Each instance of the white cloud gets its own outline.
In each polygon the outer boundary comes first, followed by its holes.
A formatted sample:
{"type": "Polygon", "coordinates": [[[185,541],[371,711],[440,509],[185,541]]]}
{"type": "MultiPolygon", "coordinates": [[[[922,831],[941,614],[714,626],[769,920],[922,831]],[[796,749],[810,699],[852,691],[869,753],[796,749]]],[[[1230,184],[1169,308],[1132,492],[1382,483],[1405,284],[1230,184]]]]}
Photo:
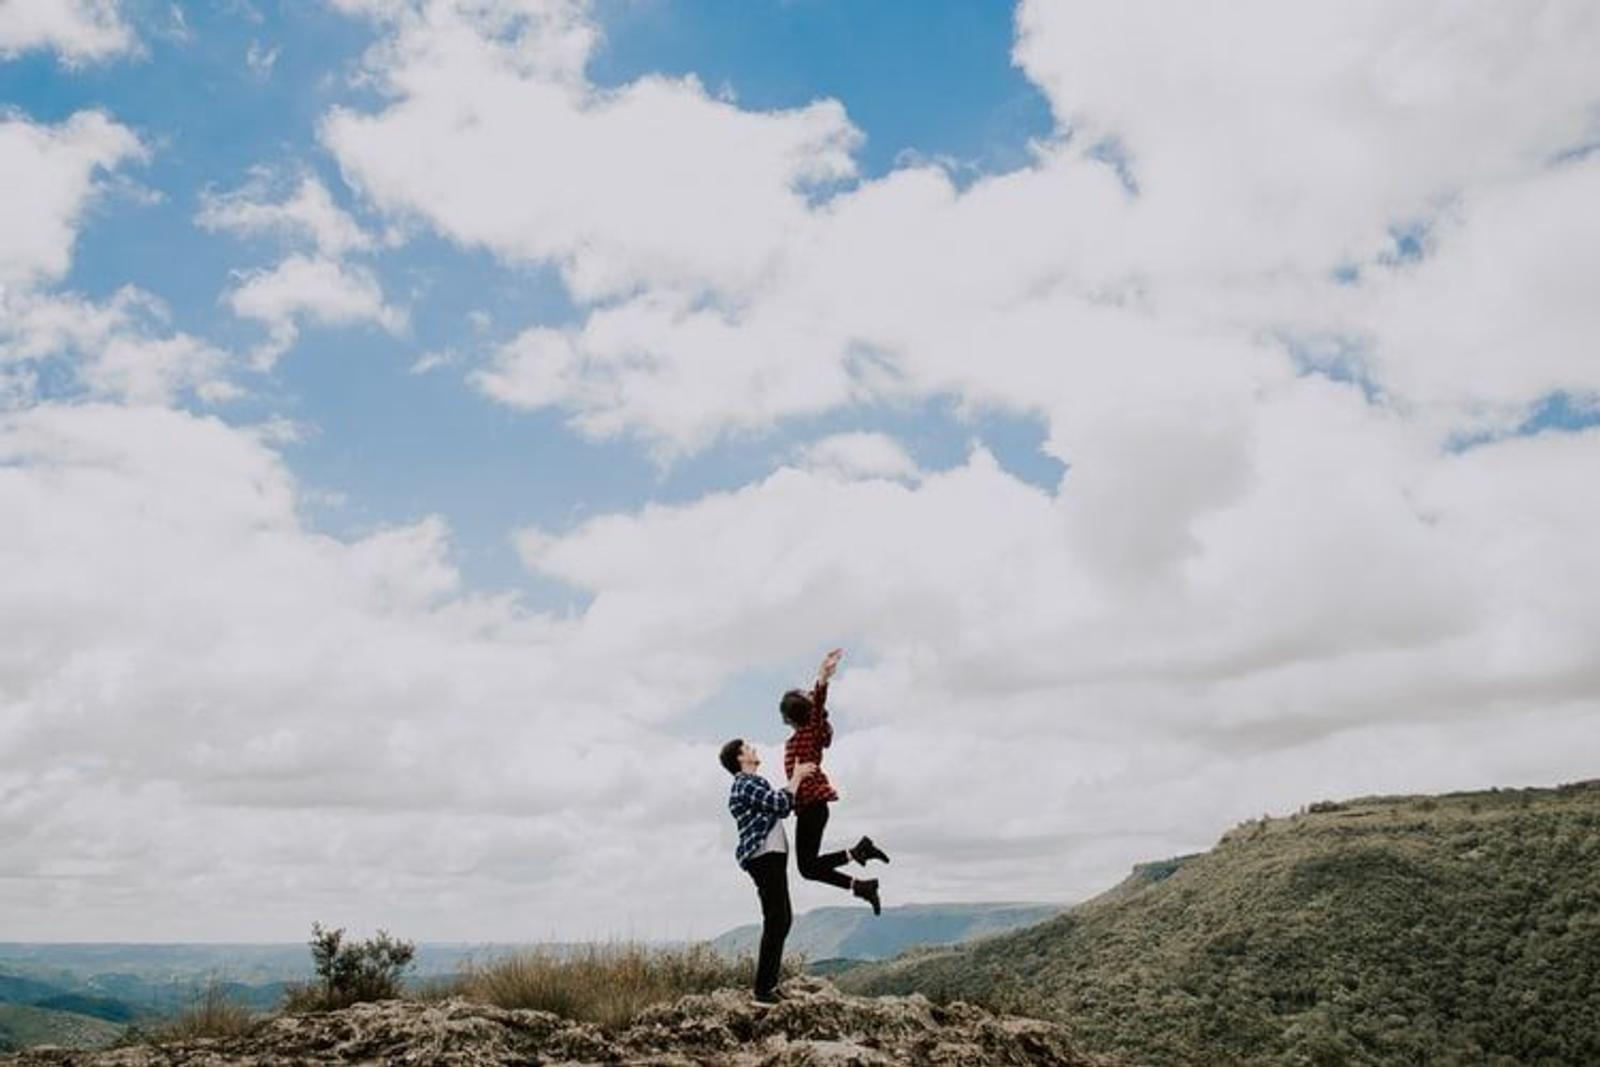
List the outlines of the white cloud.
{"type": "Polygon", "coordinates": [[[257,78],[264,80],[270,77],[280,53],[280,46],[267,47],[253,40],[248,47],[246,53],[246,65],[257,78]]]}
{"type": "Polygon", "coordinates": [[[80,111],[56,126],[37,124],[16,113],[0,114],[0,168],[7,176],[7,193],[0,201],[0,285],[23,286],[56,280],[67,272],[77,231],[98,190],[97,178],[125,161],[142,159],[145,151],[133,133],[101,111],[80,111]]]}
{"type": "Polygon", "coordinates": [[[830,472],[846,478],[890,478],[916,480],[921,474],[915,462],[898,441],[884,433],[858,431],[834,434],[805,444],[796,450],[798,464],[807,469],[830,472]]]}
{"type": "Polygon", "coordinates": [[[452,349],[445,349],[427,352],[416,358],[408,369],[411,374],[422,374],[440,367],[452,365],[458,362],[460,358],[459,353],[452,349]]]}
{"type": "MultiPolygon", "coordinates": [[[[717,827],[697,819],[696,806],[716,808],[719,782],[700,773],[710,756],[635,724],[707,695],[699,660],[638,655],[623,674],[554,619],[519,611],[509,600],[464,595],[437,517],[345,542],[302,529],[297,514],[298,488],[259,434],[168,408],[46,404],[0,416],[0,602],[0,772],[7,839],[4,914],[39,937],[89,936],[121,926],[124,896],[165,887],[139,916],[150,937],[226,937],[246,914],[271,936],[294,937],[310,922],[308,895],[391,885],[397,925],[438,927],[438,900],[465,892],[476,902],[444,926],[474,937],[525,924],[530,903],[601,934],[648,878],[644,869],[592,894],[579,890],[615,867],[607,841],[626,840],[643,826],[687,828],[691,851],[715,847],[717,827]]],[[[694,857],[672,861],[688,876],[694,857]]]]}
{"type": "Polygon", "coordinates": [[[1600,10],[1582,2],[1548,2],[1520,12],[1485,3],[1398,5],[1364,1],[1297,8],[1255,2],[1212,11],[1138,2],[1090,7],[1029,2],[1019,7],[1016,58],[1080,141],[1115,138],[1139,183],[1138,207],[1117,239],[1171,302],[1213,305],[1245,328],[1263,326],[1294,335],[1325,330],[1368,343],[1367,372],[1441,436],[1510,421],[1551,390],[1600,388],[1593,361],[1573,357],[1594,330],[1593,313],[1564,280],[1592,271],[1594,236],[1585,229],[1595,172],[1592,159],[1560,162],[1563,155],[1600,141],[1600,82],[1591,58],[1600,41],[1600,10]],[[1395,231],[1424,233],[1425,259],[1392,266],[1395,231]],[[1341,265],[1360,269],[1358,285],[1330,285],[1327,274],[1341,265]]]}
{"type": "Polygon", "coordinates": [[[226,354],[189,334],[171,332],[166,309],[160,300],[130,284],[100,303],[51,288],[70,270],[77,234],[108,176],[122,163],[145,158],[145,148],[128,129],[100,111],[81,111],[56,126],[38,124],[15,112],[0,122],[0,170],[9,176],[8,195],[0,200],[0,369],[5,375],[6,406],[20,406],[34,396],[38,382],[37,365],[53,359],[70,359],[75,378],[91,395],[118,397],[137,403],[167,403],[184,388],[208,403],[235,397],[239,390],[225,379],[226,354]]]}
{"type": "Polygon", "coordinates": [[[0,365],[72,357],[78,379],[92,396],[120,398],[134,404],[169,404],[186,388],[204,402],[226,401],[241,395],[241,389],[227,378],[229,355],[202,340],[183,332],[171,333],[166,306],[150,294],[126,285],[105,302],[98,303],[68,294],[0,296],[0,365]]]}
{"type": "Polygon", "coordinates": [[[274,200],[274,174],[258,167],[244,187],[229,193],[204,192],[196,221],[204,228],[243,236],[272,235],[309,251],[292,253],[270,269],[241,272],[237,282],[224,298],[236,315],[263,323],[269,335],[253,352],[254,365],[267,369],[296,342],[303,321],[329,327],[372,323],[396,335],[407,327],[406,310],[389,304],[372,269],[346,261],[350,254],[373,250],[377,242],[334,202],[326,187],[312,175],[303,175],[290,196],[274,200]]]}
{"type": "Polygon", "coordinates": [[[349,252],[371,250],[374,240],[337,204],[321,181],[309,174],[301,176],[292,194],[281,200],[273,200],[275,177],[270,171],[258,168],[244,186],[229,193],[203,192],[196,222],[207,230],[245,236],[271,235],[310,246],[327,257],[339,257],[349,252]]]}
{"type": "Polygon", "coordinates": [[[0,362],[0,410],[12,410],[24,407],[31,403],[36,394],[38,383],[38,374],[37,369],[29,366],[10,365],[0,362]]]}
{"type": "Polygon", "coordinates": [[[1051,686],[1124,677],[1188,679],[1195,670],[1249,671],[1303,655],[1334,660],[1369,643],[1388,648],[1450,636],[1470,618],[1468,558],[1420,517],[1411,498],[1440,460],[1405,422],[1370,409],[1355,389],[1312,378],[1287,381],[1252,417],[1244,477],[1230,496],[1187,524],[1183,543],[1153,551],[1142,572],[1107,565],[1098,497],[1077,493],[1071,473],[1055,496],[1006,474],[983,449],[956,470],[929,474],[914,488],[886,480],[840,481],[830,473],[781,469],[761,482],[685,506],[594,518],[566,536],[534,535],[523,555],[536,571],[595,593],[585,621],[611,645],[675,643],[721,649],[731,663],[773,661],[786,645],[826,642],[827,627],[862,635],[874,648],[917,643],[940,652],[928,684],[979,697],[1010,673],[1016,685],[1051,686]]]}
{"type": "Polygon", "coordinates": [[[1072,6],[1027,0],[1018,8],[1015,59],[1047,95],[1057,116],[1087,143],[1113,136],[1130,160],[1142,196],[1137,225],[1130,234],[1142,262],[1168,273],[1194,272],[1205,279],[1248,278],[1272,270],[1326,270],[1344,259],[1365,261],[1387,245],[1387,227],[1431,217],[1439,204],[1465,188],[1519,179],[1540,168],[1553,154],[1596,136],[1594,46],[1600,39],[1600,11],[1582,0],[1557,0],[1518,10],[1488,2],[1399,4],[1363,0],[1284,6],[1266,0],[1176,11],[1157,1],[1072,6]]]}
{"type": "Polygon", "coordinates": [[[293,254],[271,269],[243,273],[224,299],[238,316],[258,321],[268,328],[269,337],[253,351],[253,362],[260,367],[268,367],[298,339],[301,322],[308,321],[324,326],[348,326],[370,322],[395,335],[405,331],[408,319],[404,310],[385,303],[381,287],[370,270],[331,259],[293,254]]]}
{"type": "MultiPolygon", "coordinates": [[[[855,133],[833,101],[800,112],[758,113],[709,100],[696,84],[649,79],[603,91],[582,79],[586,43],[558,63],[527,60],[530,39],[586,42],[581,5],[532,5],[564,28],[549,38],[505,29],[520,4],[385,4],[387,33],[368,66],[394,99],[375,113],[331,112],[322,137],[372,203],[509,258],[557,262],[578,300],[597,303],[580,326],[556,332],[540,326],[500,350],[475,381],[489,395],[520,407],[562,407],[586,436],[638,435],[662,461],[703,448],[717,438],[859,401],[950,392],[971,401],[1054,414],[1062,441],[1128,358],[1183,375],[1140,385],[1177,394],[1216,374],[1247,391],[1261,361],[1236,342],[1330,326],[1362,337],[1391,329],[1383,308],[1405,304],[1404,272],[1382,269],[1397,228],[1448,224],[1456,206],[1539,198],[1559,154],[1595,140],[1598,86],[1589,60],[1600,37],[1600,17],[1586,2],[1546,3],[1528,18],[1485,5],[1324,4],[1292,18],[1269,3],[1170,17],[1163,5],[1021,6],[1016,60],[1043,88],[1073,136],[1039,145],[1030,169],[980,180],[959,194],[938,167],[907,167],[811,206],[797,192],[806,158],[823,162],[821,177],[849,177],[855,133]],[[1139,192],[1131,196],[1094,149],[1113,138],[1126,156],[1139,192]],[[1331,272],[1344,266],[1366,267],[1361,286],[1339,286],[1331,272]]],[[[1401,394],[1413,406],[1436,409],[1440,437],[1476,423],[1508,390],[1482,373],[1450,385],[1458,400],[1401,394]]],[[[1555,207],[1524,217],[1523,248],[1560,247],[1576,267],[1592,242],[1562,226],[1555,207]]],[[[1547,360],[1497,362],[1517,404],[1585,374],[1541,375],[1547,360]]],[[[1427,390],[1399,332],[1374,357],[1396,362],[1386,381],[1427,390]]],[[[1439,238],[1437,271],[1458,257],[1495,254],[1439,238]]],[[[1583,323],[1564,314],[1545,332],[1584,337],[1583,323]]]]}
{"type": "Polygon", "coordinates": [[[55,50],[64,64],[73,66],[139,50],[137,39],[120,14],[118,0],[8,0],[0,6],[0,59],[10,58],[27,51],[38,49],[55,50]]]}
{"type": "Polygon", "coordinates": [[[1555,391],[1600,394],[1600,363],[1594,351],[1600,335],[1600,312],[1587,279],[1600,277],[1600,223],[1591,207],[1600,200],[1600,155],[1591,155],[1549,169],[1518,183],[1491,188],[1465,198],[1429,233],[1430,252],[1424,259],[1394,268],[1385,284],[1374,285],[1369,314],[1354,318],[1352,333],[1364,332],[1371,343],[1374,376],[1401,396],[1459,425],[1478,421],[1514,425],[1543,397],[1555,391]]]}
{"type": "Polygon", "coordinates": [[[393,100],[375,115],[337,107],[323,120],[322,139],[339,160],[346,179],[380,209],[423,217],[455,241],[488,248],[509,259],[556,261],[573,292],[586,301],[618,296],[642,284],[679,283],[727,292],[759,286],[792,229],[807,216],[803,186],[853,174],[849,150],[860,138],[837,103],[829,100],[774,114],[742,111],[707,94],[697,79],[646,78],[613,92],[587,85],[579,75],[597,35],[577,4],[436,2],[382,6],[396,20],[385,43],[368,60],[374,76],[393,100]]]}

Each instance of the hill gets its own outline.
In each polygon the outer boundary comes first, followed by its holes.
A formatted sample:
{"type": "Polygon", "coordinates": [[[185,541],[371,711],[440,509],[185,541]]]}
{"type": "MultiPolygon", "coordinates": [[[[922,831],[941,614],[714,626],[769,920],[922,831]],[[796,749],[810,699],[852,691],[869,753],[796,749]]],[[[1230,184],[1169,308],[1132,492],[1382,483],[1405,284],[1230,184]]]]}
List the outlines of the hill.
{"type": "Polygon", "coordinates": [[[853,970],[839,978],[842,989],[876,993],[922,991],[937,999],[964,997],[1069,1022],[1082,1046],[1151,1063],[1600,1063],[1600,780],[1543,789],[1508,789],[1434,796],[1377,796],[1316,804],[1289,817],[1254,819],[1228,832],[1206,853],[1140,867],[1119,886],[1044,923],[965,947],[931,951],[853,970]]]}
{"type": "Polygon", "coordinates": [[[130,1023],[142,1014],[124,1002],[110,998],[89,996],[73,993],[62,993],[30,1002],[34,1007],[89,1016],[113,1023],[130,1023]]]}
{"type": "Polygon", "coordinates": [[[0,1050],[10,1051],[41,1043],[53,1043],[76,1047],[94,1048],[108,1044],[120,1034],[126,1025],[141,1014],[133,1007],[119,1000],[76,992],[56,984],[25,976],[0,973],[0,1050]]]}
{"type": "Polygon", "coordinates": [[[97,1049],[110,1045],[124,1032],[124,1026],[87,1015],[20,1004],[0,1003],[0,1052],[22,1049],[39,1044],[53,1044],[75,1049],[97,1049]]]}
{"type": "Polygon", "coordinates": [[[1043,1021],[998,1016],[969,1005],[937,1006],[922,997],[871,999],[846,996],[821,978],[801,977],[783,984],[789,999],[771,1007],[754,1004],[746,991],[725,990],[648,1008],[627,1027],[609,1029],[527,1009],[502,1009],[453,997],[434,1003],[398,999],[359,1004],[339,1011],[268,1019],[245,1037],[188,1041],[161,1046],[132,1046],[96,1053],[35,1048],[0,1061],[22,1067],[50,1064],[86,1067],[145,1067],[180,1064],[227,1065],[393,1063],[460,1065],[527,1063],[617,1064],[794,1065],[827,1063],[861,1065],[938,1064],[1090,1067],[1118,1062],[1077,1052],[1063,1027],[1043,1021]]]}
{"type": "Polygon", "coordinates": [[[68,990],[52,983],[25,976],[0,973],[0,1003],[14,1003],[31,1004],[39,1000],[66,994],[68,990]]]}
{"type": "MultiPolygon", "coordinates": [[[[859,960],[882,960],[914,947],[947,945],[1031,925],[1060,913],[1062,905],[1030,903],[964,903],[887,906],[878,917],[864,907],[824,907],[797,916],[785,945],[785,952],[805,955],[810,961],[859,960]]],[[[712,940],[712,947],[726,956],[757,953],[761,926],[752,924],[732,929],[712,940]]]]}

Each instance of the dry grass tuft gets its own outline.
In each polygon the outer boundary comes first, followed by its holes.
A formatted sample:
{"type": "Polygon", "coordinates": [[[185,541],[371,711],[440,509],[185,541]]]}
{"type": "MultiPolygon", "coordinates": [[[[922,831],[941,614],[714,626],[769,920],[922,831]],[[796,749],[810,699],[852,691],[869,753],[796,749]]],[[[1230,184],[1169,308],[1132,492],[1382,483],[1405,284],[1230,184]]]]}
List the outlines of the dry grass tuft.
{"type": "MultiPolygon", "coordinates": [[[[680,996],[726,988],[749,989],[753,983],[755,961],[748,956],[730,961],[703,943],[680,948],[663,949],[627,942],[592,945],[571,952],[533,949],[466,966],[449,989],[431,989],[427,996],[456,995],[505,1007],[545,1010],[573,1020],[623,1026],[649,1005],[670,1001],[680,996]]],[[[784,978],[800,972],[798,961],[785,961],[784,978]]]]}
{"type": "Polygon", "coordinates": [[[227,1038],[246,1035],[261,1022],[256,1013],[247,1007],[229,999],[225,987],[214,978],[208,982],[192,1004],[170,1020],[150,1029],[144,1036],[145,1040],[156,1043],[182,1041],[200,1038],[227,1038]]]}

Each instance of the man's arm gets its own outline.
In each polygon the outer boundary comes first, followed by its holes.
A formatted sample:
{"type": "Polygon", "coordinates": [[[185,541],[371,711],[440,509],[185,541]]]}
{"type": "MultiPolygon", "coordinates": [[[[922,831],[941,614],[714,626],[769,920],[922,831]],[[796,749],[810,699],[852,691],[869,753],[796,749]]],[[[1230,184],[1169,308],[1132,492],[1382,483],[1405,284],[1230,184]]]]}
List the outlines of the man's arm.
{"type": "Polygon", "coordinates": [[[775,790],[763,777],[752,774],[740,778],[735,787],[734,798],[730,804],[738,815],[738,807],[747,807],[754,810],[770,812],[781,815],[787,814],[792,806],[792,795],[785,791],[775,790]]]}
{"type": "Polygon", "coordinates": [[[749,794],[755,808],[781,816],[787,816],[793,809],[793,793],[788,789],[775,789],[763,778],[755,778],[759,785],[752,787],[749,794]]]}
{"type": "Polygon", "coordinates": [[[767,780],[754,774],[745,779],[741,787],[741,794],[754,808],[782,816],[789,814],[793,807],[793,796],[802,780],[815,768],[813,764],[799,764],[795,769],[789,781],[783,789],[774,789],[767,780]]]}

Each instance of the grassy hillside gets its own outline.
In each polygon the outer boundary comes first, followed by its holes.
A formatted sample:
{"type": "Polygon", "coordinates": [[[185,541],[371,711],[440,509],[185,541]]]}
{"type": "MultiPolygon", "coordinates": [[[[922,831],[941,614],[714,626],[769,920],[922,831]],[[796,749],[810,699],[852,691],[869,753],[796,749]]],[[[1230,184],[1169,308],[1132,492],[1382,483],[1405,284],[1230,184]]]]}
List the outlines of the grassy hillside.
{"type": "Polygon", "coordinates": [[[965,997],[1067,1021],[1089,1051],[1119,1052],[1148,1063],[1600,1063],[1600,780],[1546,789],[1515,789],[1425,797],[1383,796],[1317,804],[1292,816],[1248,822],[1225,834],[1208,853],[1142,866],[1120,886],[1045,923],[967,947],[923,953],[841,975],[840,986],[859,992],[922,991],[937,998],[965,997]]]}
{"type": "MultiPolygon", "coordinates": [[[[906,905],[885,908],[879,917],[865,907],[824,907],[797,916],[785,946],[786,952],[803,954],[810,960],[875,960],[888,958],[915,946],[953,944],[981,936],[1013,930],[1054,916],[1062,910],[1062,905],[1027,903],[962,903],[906,905]]],[[[730,957],[757,953],[760,931],[758,923],[732,929],[712,941],[713,948],[730,957]]]]}
{"type": "Polygon", "coordinates": [[[55,1044],[73,1048],[93,1049],[108,1046],[122,1034],[124,1026],[86,1015],[19,1004],[0,1003],[0,1051],[14,1051],[40,1044],[55,1044]]]}

